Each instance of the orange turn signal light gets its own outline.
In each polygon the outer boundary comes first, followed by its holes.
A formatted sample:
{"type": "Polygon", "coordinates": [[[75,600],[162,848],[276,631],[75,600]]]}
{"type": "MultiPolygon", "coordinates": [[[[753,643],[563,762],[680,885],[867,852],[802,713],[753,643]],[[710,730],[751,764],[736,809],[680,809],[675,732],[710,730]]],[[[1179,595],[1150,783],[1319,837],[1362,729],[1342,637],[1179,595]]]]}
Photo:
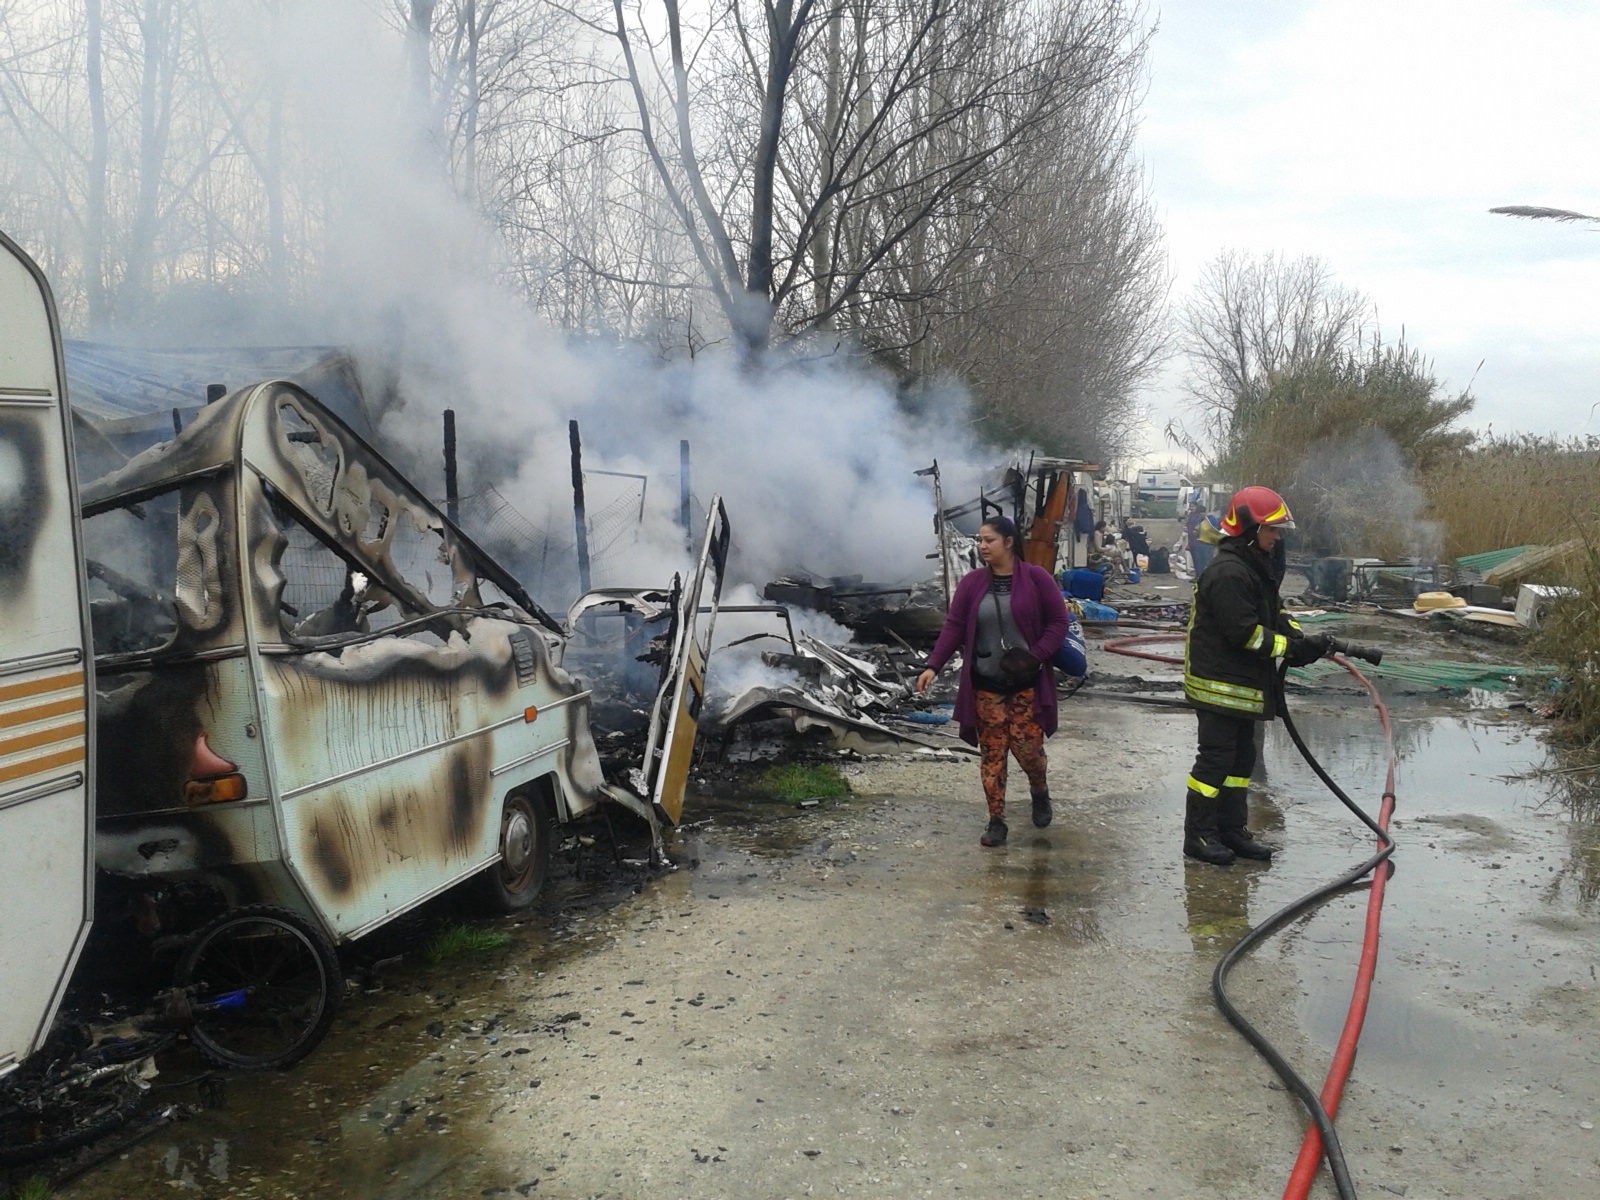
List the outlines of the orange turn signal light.
{"type": "Polygon", "coordinates": [[[524,711],[524,717],[525,723],[532,723],[538,718],[538,711],[537,706],[529,706],[524,711]]]}
{"type": "Polygon", "coordinates": [[[231,773],[217,778],[205,780],[192,780],[185,784],[184,797],[186,804],[193,807],[244,799],[248,794],[248,783],[241,773],[231,773]]]}

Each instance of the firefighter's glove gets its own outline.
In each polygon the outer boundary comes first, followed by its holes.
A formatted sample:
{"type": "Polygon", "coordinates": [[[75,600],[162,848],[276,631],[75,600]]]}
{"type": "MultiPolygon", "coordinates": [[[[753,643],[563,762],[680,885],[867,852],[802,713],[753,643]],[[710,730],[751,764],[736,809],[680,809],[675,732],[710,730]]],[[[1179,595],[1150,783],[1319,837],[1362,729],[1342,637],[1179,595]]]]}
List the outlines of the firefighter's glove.
{"type": "Polygon", "coordinates": [[[1308,634],[1297,637],[1291,637],[1285,659],[1290,667],[1302,667],[1312,663],[1323,657],[1329,651],[1329,641],[1326,635],[1318,634],[1308,634]]]}

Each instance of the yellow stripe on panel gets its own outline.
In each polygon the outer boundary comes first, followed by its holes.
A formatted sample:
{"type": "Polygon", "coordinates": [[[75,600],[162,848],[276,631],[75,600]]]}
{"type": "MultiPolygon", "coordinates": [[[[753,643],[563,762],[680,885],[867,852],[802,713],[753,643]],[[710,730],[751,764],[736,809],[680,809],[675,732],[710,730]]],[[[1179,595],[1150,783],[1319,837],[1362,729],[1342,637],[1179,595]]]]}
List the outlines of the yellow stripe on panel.
{"type": "Polygon", "coordinates": [[[83,737],[86,731],[86,722],[81,720],[62,725],[53,726],[11,738],[0,739],[0,758],[26,750],[83,737]]]}
{"type": "Polygon", "coordinates": [[[85,747],[80,745],[46,755],[39,756],[0,766],[0,784],[63,766],[84,764],[86,756],[85,747]]]}
{"type": "Polygon", "coordinates": [[[46,703],[0,712],[0,729],[8,729],[56,717],[71,715],[82,716],[85,710],[84,698],[79,695],[46,703]]]}
{"type": "Polygon", "coordinates": [[[16,699],[71,688],[81,690],[85,684],[85,676],[82,670],[10,684],[0,685],[0,704],[16,699]]]}

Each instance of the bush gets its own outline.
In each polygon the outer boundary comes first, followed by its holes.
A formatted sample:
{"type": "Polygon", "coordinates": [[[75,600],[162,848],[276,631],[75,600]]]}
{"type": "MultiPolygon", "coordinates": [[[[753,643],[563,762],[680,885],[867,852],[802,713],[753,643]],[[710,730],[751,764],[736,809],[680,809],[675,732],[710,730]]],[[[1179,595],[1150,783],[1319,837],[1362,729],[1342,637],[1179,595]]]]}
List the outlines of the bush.
{"type": "Polygon", "coordinates": [[[1568,735],[1584,749],[1586,758],[1600,759],[1600,528],[1592,523],[1581,531],[1581,549],[1556,568],[1551,581],[1574,590],[1572,595],[1556,600],[1545,610],[1533,643],[1535,653],[1558,668],[1560,692],[1558,714],[1568,735]]]}

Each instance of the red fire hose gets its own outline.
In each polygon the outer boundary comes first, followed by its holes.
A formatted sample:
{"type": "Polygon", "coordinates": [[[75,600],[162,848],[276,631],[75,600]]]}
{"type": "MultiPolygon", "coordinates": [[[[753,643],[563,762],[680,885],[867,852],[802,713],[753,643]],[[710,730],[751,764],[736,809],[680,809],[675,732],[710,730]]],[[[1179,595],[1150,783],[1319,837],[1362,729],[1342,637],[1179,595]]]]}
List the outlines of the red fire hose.
{"type": "MultiPolygon", "coordinates": [[[[1322,768],[1305,745],[1286,710],[1282,713],[1286,730],[1315,773],[1379,838],[1380,849],[1367,862],[1280,910],[1252,930],[1222,958],[1213,975],[1213,996],[1224,1014],[1269,1062],[1303,1103],[1312,1117],[1283,1194],[1284,1200],[1304,1200],[1314,1180],[1320,1159],[1326,1158],[1341,1198],[1355,1195],[1332,1124],[1353,1062],[1369,1001],[1376,963],[1384,888],[1389,871],[1376,869],[1388,859],[1395,845],[1387,830],[1395,802],[1396,758],[1389,715],[1372,681],[1342,657],[1334,659],[1363,684],[1377,709],[1387,748],[1387,772],[1379,817],[1376,823],[1353,803],[1322,768]],[[1308,1085],[1232,1004],[1225,991],[1226,975],[1234,963],[1260,940],[1295,917],[1371,872],[1364,939],[1346,1020],[1320,1094],[1312,1096],[1308,1085]]],[[[1121,638],[1103,643],[1106,650],[1123,655],[1182,665],[1182,659],[1131,648],[1184,637],[1180,633],[1121,638]]]]}
{"type": "MultiPolygon", "coordinates": [[[[1319,1097],[1330,1121],[1336,1114],[1356,1051],[1368,1004],[1376,963],[1383,898],[1389,870],[1376,870],[1369,891],[1363,944],[1346,1020],[1319,1097]]],[[[1386,837],[1395,802],[1396,758],[1389,714],[1373,682],[1346,660],[1338,660],[1367,690],[1377,711],[1386,742],[1387,769],[1378,822],[1379,828],[1386,837]]],[[[1324,1150],[1321,1136],[1314,1122],[1308,1126],[1298,1156],[1284,1190],[1284,1200],[1304,1200],[1314,1180],[1324,1150]]]]}
{"type": "Polygon", "coordinates": [[[1182,658],[1130,649],[1128,647],[1184,640],[1185,634],[1181,631],[1165,633],[1125,637],[1104,642],[1102,649],[1125,656],[1179,665],[1183,664],[1182,658]]]}

